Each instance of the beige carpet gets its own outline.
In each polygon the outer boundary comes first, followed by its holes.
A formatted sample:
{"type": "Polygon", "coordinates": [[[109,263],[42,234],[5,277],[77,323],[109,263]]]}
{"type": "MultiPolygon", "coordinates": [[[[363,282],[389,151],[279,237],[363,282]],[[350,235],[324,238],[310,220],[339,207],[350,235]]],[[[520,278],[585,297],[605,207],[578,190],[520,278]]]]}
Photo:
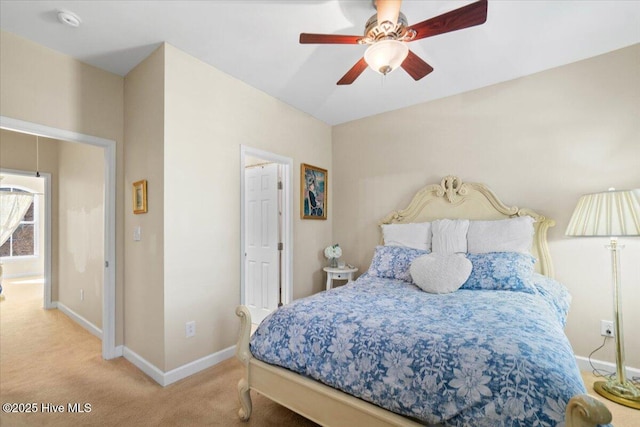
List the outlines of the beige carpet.
{"type": "MultiPolygon", "coordinates": [[[[253,394],[254,411],[248,424],[241,422],[237,416],[238,405],[236,385],[241,375],[241,366],[234,358],[167,387],[161,387],[123,358],[105,362],[101,357],[101,342],[57,310],[42,310],[42,284],[4,280],[6,299],[0,303],[0,403],[35,403],[39,413],[0,413],[0,426],[66,426],[70,425],[97,426],[152,426],[163,425],[196,426],[315,426],[315,424],[261,396],[253,394]],[[91,404],[91,411],[83,413],[68,413],[69,403],[91,404]],[[65,413],[42,413],[42,404],[48,404],[51,411],[55,405],[63,405],[65,413]]],[[[607,406],[613,411],[615,427],[640,426],[640,412],[606,401],[607,406]]],[[[585,373],[585,383],[592,384],[593,376],[585,373]]]]}
{"type": "Polygon", "coordinates": [[[101,342],[57,310],[42,310],[42,285],[4,280],[3,285],[6,298],[0,304],[0,403],[36,403],[40,412],[28,414],[0,413],[0,426],[81,426],[274,426],[314,426],[317,425],[253,392],[254,411],[248,424],[241,422],[236,414],[239,408],[236,385],[241,375],[241,364],[234,358],[164,388],[160,386],[123,358],[105,362],[101,357],[101,342]],[[68,403],[91,404],[91,413],[66,413],[68,403]],[[43,404],[64,405],[65,413],[41,413],[43,404]]]}
{"type": "Polygon", "coordinates": [[[602,381],[603,377],[597,377],[590,372],[586,372],[582,371],[582,376],[590,395],[595,397],[604,403],[611,412],[613,416],[613,423],[615,427],[640,427],[640,410],[638,410],[623,406],[603,398],[593,391],[593,383],[596,381],[602,381]]]}

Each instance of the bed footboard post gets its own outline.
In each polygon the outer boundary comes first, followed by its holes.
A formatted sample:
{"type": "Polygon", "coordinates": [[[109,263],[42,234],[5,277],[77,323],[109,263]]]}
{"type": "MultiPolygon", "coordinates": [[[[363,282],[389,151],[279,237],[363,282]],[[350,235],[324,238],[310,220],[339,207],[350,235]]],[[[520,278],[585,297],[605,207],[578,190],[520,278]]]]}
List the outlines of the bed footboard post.
{"type": "Polygon", "coordinates": [[[252,410],[252,405],[250,393],[249,370],[249,362],[252,357],[249,348],[249,343],[251,331],[251,318],[250,313],[247,307],[241,305],[236,308],[236,314],[241,320],[241,326],[238,341],[236,347],[236,357],[241,361],[245,368],[244,377],[238,382],[238,395],[241,406],[238,413],[239,417],[244,421],[249,420],[252,410]]]}
{"type": "Polygon", "coordinates": [[[588,395],[577,395],[571,398],[567,406],[565,417],[565,427],[592,427],[601,424],[609,424],[612,420],[612,416],[610,412],[602,402],[588,395]]]}

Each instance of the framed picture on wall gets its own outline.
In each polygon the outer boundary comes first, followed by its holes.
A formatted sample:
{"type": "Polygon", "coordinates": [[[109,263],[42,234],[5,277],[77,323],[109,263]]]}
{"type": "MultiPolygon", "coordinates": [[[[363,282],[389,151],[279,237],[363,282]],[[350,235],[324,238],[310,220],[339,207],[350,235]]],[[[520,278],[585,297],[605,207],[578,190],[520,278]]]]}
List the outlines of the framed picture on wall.
{"type": "Polygon", "coordinates": [[[327,216],[327,203],[328,197],[327,193],[328,187],[328,175],[327,170],[306,164],[301,164],[301,195],[300,199],[301,203],[301,219],[315,219],[326,220],[327,216]]]}
{"type": "Polygon", "coordinates": [[[147,213],[147,180],[141,180],[133,183],[133,213],[136,214],[147,213]]]}

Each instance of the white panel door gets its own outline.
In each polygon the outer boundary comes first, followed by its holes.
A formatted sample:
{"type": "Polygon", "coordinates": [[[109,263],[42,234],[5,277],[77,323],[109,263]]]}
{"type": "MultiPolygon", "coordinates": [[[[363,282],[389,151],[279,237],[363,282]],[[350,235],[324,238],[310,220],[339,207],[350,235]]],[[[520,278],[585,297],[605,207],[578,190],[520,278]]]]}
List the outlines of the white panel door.
{"type": "Polygon", "coordinates": [[[252,323],[259,323],[278,306],[279,297],[278,210],[278,165],[274,163],[245,169],[245,221],[246,239],[245,246],[246,250],[245,261],[245,302],[251,313],[252,323]]]}

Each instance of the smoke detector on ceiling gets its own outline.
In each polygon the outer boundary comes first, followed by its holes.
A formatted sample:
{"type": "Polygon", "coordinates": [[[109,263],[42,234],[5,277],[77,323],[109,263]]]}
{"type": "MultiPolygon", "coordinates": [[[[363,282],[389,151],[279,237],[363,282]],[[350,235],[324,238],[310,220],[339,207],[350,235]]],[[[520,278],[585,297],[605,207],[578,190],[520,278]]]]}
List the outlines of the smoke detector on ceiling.
{"type": "Polygon", "coordinates": [[[61,23],[75,28],[79,27],[81,23],[81,19],[77,15],[72,12],[67,11],[63,10],[59,10],[57,15],[58,19],[61,23]]]}

